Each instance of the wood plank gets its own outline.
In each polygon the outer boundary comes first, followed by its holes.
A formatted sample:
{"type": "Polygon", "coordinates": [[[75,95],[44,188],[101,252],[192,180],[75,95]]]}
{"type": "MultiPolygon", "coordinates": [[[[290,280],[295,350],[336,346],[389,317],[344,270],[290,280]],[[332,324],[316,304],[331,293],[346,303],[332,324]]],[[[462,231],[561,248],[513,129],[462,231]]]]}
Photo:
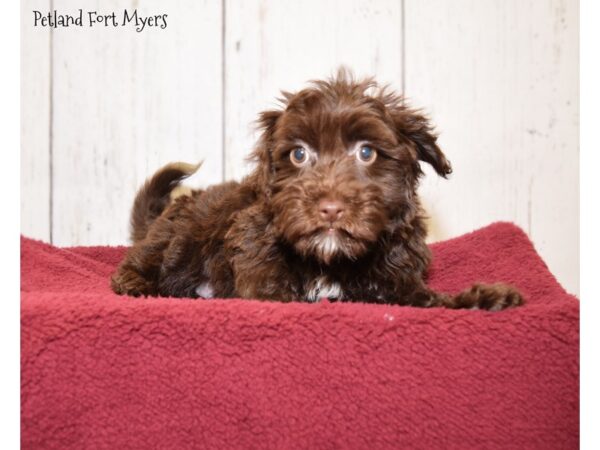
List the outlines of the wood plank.
{"type": "MultiPolygon", "coordinates": [[[[56,244],[122,244],[127,242],[129,215],[135,192],[144,179],[165,163],[176,160],[193,161],[204,159],[203,181],[208,184],[222,181],[222,36],[221,3],[208,0],[200,1],[185,0],[166,2],[155,0],[141,2],[112,0],[94,4],[86,9],[122,16],[124,7],[141,15],[168,14],[166,29],[149,28],[137,33],[133,27],[56,29],[54,33],[54,90],[53,165],[54,181],[53,204],[53,232],[56,244]]],[[[54,7],[60,12],[75,14],[82,3],[74,0],[54,0],[54,7]]]]}
{"type": "Polygon", "coordinates": [[[20,169],[21,207],[21,232],[26,236],[50,242],[50,68],[50,49],[51,38],[49,29],[34,27],[32,10],[48,11],[50,0],[22,0],[21,5],[21,92],[21,165],[20,169]]]}
{"type": "Polygon", "coordinates": [[[225,125],[226,179],[239,179],[251,169],[244,161],[255,143],[256,135],[253,131],[253,124],[259,112],[276,106],[280,90],[292,91],[301,88],[307,80],[329,77],[342,64],[352,69],[358,76],[375,75],[380,81],[392,83],[397,89],[401,86],[402,69],[401,2],[396,0],[372,1],[350,0],[309,0],[300,2],[255,0],[240,1],[226,0],[226,22],[225,125]]]}
{"type": "Polygon", "coordinates": [[[405,0],[406,48],[406,92],[414,104],[426,107],[441,133],[440,142],[456,170],[449,181],[439,180],[430,172],[420,191],[431,216],[432,240],[438,240],[458,235],[496,220],[514,221],[527,231],[551,270],[569,291],[577,294],[579,290],[579,250],[578,95],[578,2],[558,0],[543,1],[531,0],[482,0],[432,1],[405,0]]]}

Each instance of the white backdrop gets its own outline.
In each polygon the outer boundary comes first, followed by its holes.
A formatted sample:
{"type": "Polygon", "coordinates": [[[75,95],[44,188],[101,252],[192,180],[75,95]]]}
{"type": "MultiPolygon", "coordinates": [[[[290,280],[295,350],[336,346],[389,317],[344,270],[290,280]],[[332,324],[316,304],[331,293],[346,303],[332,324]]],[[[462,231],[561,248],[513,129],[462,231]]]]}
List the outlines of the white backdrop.
{"type": "Polygon", "coordinates": [[[241,177],[249,170],[243,159],[255,140],[251,125],[260,110],[274,106],[279,89],[296,90],[307,80],[329,76],[342,63],[359,75],[371,75],[405,93],[412,105],[424,108],[438,128],[441,146],[455,168],[450,180],[440,180],[429,169],[420,191],[430,218],[430,241],[444,240],[501,219],[515,222],[527,232],[557,278],[571,293],[579,293],[579,6],[576,0],[200,0],[157,1],[22,0],[21,227],[23,234],[60,245],[119,244],[127,243],[129,212],[136,189],[155,169],[172,160],[206,161],[198,178],[203,185],[241,177]],[[33,10],[75,14],[79,8],[106,13],[137,9],[140,15],[168,14],[167,29],[148,28],[138,33],[131,27],[50,29],[33,26],[33,10]]]}

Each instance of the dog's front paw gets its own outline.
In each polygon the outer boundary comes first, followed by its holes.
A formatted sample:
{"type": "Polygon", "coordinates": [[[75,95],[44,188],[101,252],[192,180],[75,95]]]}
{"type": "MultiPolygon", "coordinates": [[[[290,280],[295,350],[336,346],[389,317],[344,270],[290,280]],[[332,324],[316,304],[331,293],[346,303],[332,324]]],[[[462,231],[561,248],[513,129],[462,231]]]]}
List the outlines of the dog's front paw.
{"type": "Polygon", "coordinates": [[[142,296],[155,295],[153,287],[148,281],[143,278],[136,272],[128,270],[120,270],[111,277],[111,287],[114,292],[119,295],[127,295],[137,297],[142,296]]]}
{"type": "Polygon", "coordinates": [[[505,309],[509,307],[518,306],[523,304],[523,298],[520,292],[515,288],[509,285],[499,283],[490,285],[482,284],[475,284],[469,289],[459,294],[455,297],[455,301],[458,307],[463,308],[481,309],[491,311],[497,311],[505,309]]]}

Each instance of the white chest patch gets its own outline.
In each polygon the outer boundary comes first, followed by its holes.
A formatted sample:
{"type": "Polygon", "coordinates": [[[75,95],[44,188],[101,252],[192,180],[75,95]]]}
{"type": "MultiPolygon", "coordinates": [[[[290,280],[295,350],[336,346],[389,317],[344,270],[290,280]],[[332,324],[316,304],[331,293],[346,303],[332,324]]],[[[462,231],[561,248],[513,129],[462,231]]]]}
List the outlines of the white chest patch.
{"type": "Polygon", "coordinates": [[[339,242],[337,236],[333,235],[325,235],[324,237],[320,237],[316,244],[317,249],[322,253],[329,256],[333,255],[338,251],[339,247],[339,242]]]}
{"type": "Polygon", "coordinates": [[[214,291],[210,283],[206,282],[201,284],[196,288],[196,292],[199,297],[206,299],[213,298],[214,296],[214,291]]]}
{"type": "Polygon", "coordinates": [[[307,300],[314,302],[318,301],[323,298],[328,298],[343,299],[343,292],[341,286],[337,283],[328,281],[326,277],[318,277],[312,284],[310,288],[307,293],[307,300]]]}

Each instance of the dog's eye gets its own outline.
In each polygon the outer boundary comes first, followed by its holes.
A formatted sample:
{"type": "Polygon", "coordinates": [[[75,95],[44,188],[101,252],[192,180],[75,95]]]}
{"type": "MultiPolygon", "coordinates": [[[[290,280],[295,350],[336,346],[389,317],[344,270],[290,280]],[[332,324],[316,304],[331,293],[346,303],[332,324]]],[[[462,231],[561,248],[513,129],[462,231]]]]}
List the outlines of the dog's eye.
{"type": "Polygon", "coordinates": [[[375,160],[377,156],[376,150],[369,146],[364,145],[360,147],[357,153],[357,159],[362,163],[368,165],[372,164],[375,160]]]}
{"type": "Polygon", "coordinates": [[[299,167],[304,165],[308,162],[309,158],[308,159],[308,154],[305,148],[301,147],[299,147],[293,150],[292,150],[290,154],[290,158],[293,164],[299,167]]]}

